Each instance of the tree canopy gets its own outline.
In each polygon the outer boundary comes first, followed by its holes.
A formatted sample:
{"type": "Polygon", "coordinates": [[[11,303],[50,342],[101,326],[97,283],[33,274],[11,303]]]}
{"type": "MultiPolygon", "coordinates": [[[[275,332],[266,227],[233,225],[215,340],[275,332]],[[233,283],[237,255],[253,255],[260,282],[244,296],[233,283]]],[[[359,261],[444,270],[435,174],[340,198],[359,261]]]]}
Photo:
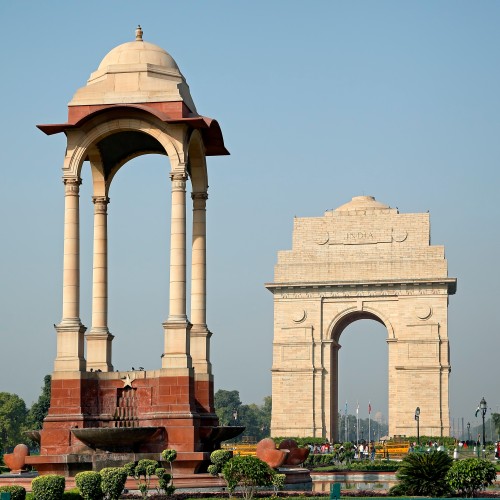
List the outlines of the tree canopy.
{"type": "Polygon", "coordinates": [[[239,391],[235,390],[230,391],[221,389],[215,393],[214,400],[216,413],[219,419],[220,425],[240,425],[246,427],[244,436],[250,436],[254,438],[258,441],[263,438],[269,436],[270,429],[272,402],[271,396],[265,397],[262,405],[252,404],[246,405],[241,403],[239,391]]]}
{"type": "Polygon", "coordinates": [[[0,392],[0,453],[10,452],[18,443],[34,444],[23,435],[23,431],[41,429],[43,425],[43,421],[48,412],[50,404],[50,398],[51,376],[47,374],[44,378],[44,385],[37,402],[33,404],[28,411],[24,400],[17,395],[5,392],[0,392]]]}
{"type": "Polygon", "coordinates": [[[25,402],[18,395],[5,392],[0,392],[0,451],[10,450],[22,441],[22,431],[26,419],[27,413],[25,402]]]}

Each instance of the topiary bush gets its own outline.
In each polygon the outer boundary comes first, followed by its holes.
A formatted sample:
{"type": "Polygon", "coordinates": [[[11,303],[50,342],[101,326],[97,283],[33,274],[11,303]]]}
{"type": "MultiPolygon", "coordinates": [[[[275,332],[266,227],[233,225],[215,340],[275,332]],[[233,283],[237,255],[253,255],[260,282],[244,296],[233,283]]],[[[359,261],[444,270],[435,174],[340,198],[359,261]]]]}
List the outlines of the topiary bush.
{"type": "Polygon", "coordinates": [[[175,449],[166,449],[161,452],[161,456],[162,460],[167,462],[169,464],[171,477],[171,483],[173,486],[174,480],[173,467],[173,463],[176,459],[177,457],[177,453],[175,449]]]}
{"type": "Polygon", "coordinates": [[[159,487],[158,488],[158,493],[164,492],[168,496],[172,496],[175,491],[175,486],[171,482],[172,476],[168,473],[167,473],[165,468],[157,468],[155,473],[158,478],[159,487]]]}
{"type": "Polygon", "coordinates": [[[212,463],[207,470],[211,475],[216,476],[220,474],[225,464],[231,459],[233,455],[232,451],[220,449],[212,452],[210,456],[210,459],[212,463]]]}
{"type": "Polygon", "coordinates": [[[48,475],[39,476],[33,479],[31,484],[33,496],[35,500],[62,500],[65,488],[65,477],[58,475],[50,474],[48,475]]]}
{"type": "Polygon", "coordinates": [[[273,479],[275,472],[270,468],[268,464],[253,456],[237,456],[230,459],[223,467],[222,474],[226,482],[231,496],[238,485],[241,488],[244,499],[249,500],[253,497],[256,487],[261,486],[272,486],[273,479]]]}
{"type": "Polygon", "coordinates": [[[139,491],[141,492],[142,498],[146,498],[148,495],[151,480],[159,466],[158,461],[147,459],[140,459],[137,464],[133,463],[129,463],[124,466],[128,476],[133,477],[137,482],[139,491]]]}
{"type": "Polygon", "coordinates": [[[103,493],[101,487],[101,476],[99,472],[91,471],[82,471],[84,472],[77,473],[75,477],[75,483],[79,490],[81,497],[85,500],[98,500],[103,497],[103,493]]]}
{"type": "Polygon", "coordinates": [[[0,492],[3,492],[10,493],[11,497],[11,500],[25,500],[26,496],[26,491],[24,487],[16,485],[13,485],[9,486],[0,486],[0,492]]]}
{"type": "Polygon", "coordinates": [[[450,487],[458,494],[467,498],[474,497],[478,492],[483,490],[494,482],[496,478],[496,469],[495,465],[487,460],[476,458],[469,458],[461,460],[455,461],[448,471],[446,479],[450,487]]]}
{"type": "Polygon", "coordinates": [[[406,456],[402,461],[396,475],[400,483],[390,489],[390,494],[397,496],[405,495],[414,496],[426,496],[437,497],[444,496],[450,493],[450,489],[446,477],[447,473],[453,462],[452,458],[448,456],[446,452],[440,451],[432,451],[429,453],[412,453],[406,456]]]}
{"type": "Polygon", "coordinates": [[[127,470],[122,467],[107,467],[109,468],[104,468],[99,472],[101,476],[101,487],[105,500],[118,500],[125,486],[127,475],[127,470]]]}

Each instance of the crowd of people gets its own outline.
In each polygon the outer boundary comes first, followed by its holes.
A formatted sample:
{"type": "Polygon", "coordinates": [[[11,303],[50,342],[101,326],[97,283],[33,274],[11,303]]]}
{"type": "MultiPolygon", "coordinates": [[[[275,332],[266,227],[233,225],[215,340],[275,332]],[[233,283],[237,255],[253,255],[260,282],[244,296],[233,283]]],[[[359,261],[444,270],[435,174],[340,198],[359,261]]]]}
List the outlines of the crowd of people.
{"type": "MultiPolygon", "coordinates": [[[[375,460],[375,441],[368,442],[364,440],[357,443],[352,443],[352,447],[350,451],[354,452],[354,458],[361,460],[375,460]]],[[[328,454],[333,453],[337,448],[340,452],[345,450],[343,442],[338,444],[326,442],[322,443],[323,444],[308,445],[311,454],[328,454]]]]}

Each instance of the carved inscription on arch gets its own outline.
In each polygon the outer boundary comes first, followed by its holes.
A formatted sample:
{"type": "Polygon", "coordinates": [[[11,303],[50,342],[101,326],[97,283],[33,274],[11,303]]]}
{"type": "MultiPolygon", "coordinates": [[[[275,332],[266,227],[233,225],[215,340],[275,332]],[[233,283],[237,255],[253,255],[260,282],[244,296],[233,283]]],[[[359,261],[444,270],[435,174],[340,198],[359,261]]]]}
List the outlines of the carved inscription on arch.
{"type": "Polygon", "coordinates": [[[369,230],[353,230],[334,232],[325,232],[315,236],[314,241],[319,245],[362,245],[382,243],[390,243],[395,242],[400,243],[406,240],[408,235],[407,231],[403,230],[387,229],[371,229],[369,230]]]}
{"type": "Polygon", "coordinates": [[[274,292],[275,297],[279,299],[305,299],[328,298],[372,297],[408,296],[431,295],[447,295],[446,288],[435,287],[417,288],[398,288],[394,287],[394,289],[360,290],[324,291],[278,291],[274,292]]]}

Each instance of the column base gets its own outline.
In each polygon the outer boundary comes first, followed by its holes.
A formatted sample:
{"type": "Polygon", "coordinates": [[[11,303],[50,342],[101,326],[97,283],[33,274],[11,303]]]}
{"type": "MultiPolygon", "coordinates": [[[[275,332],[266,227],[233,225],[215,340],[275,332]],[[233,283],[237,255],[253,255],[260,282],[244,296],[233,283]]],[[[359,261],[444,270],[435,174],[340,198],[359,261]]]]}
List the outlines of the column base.
{"type": "Polygon", "coordinates": [[[72,319],[63,319],[59,325],[55,325],[55,329],[57,333],[57,351],[56,358],[54,362],[54,371],[85,371],[86,365],[84,354],[84,335],[86,328],[81,322],[79,318],[72,319]]]}
{"type": "Polygon", "coordinates": [[[87,354],[86,371],[95,371],[110,372],[114,371],[112,363],[112,341],[114,337],[107,328],[92,328],[85,336],[87,347],[87,354]]]}
{"type": "Polygon", "coordinates": [[[189,321],[173,321],[170,319],[163,323],[164,333],[164,352],[162,355],[162,368],[192,368],[192,361],[190,353],[190,332],[192,325],[189,321]]]}
{"type": "Polygon", "coordinates": [[[199,323],[192,326],[190,333],[190,349],[193,366],[195,369],[195,373],[200,375],[203,374],[212,375],[212,365],[210,361],[210,340],[212,333],[208,328],[206,324],[200,325],[199,323]]]}

